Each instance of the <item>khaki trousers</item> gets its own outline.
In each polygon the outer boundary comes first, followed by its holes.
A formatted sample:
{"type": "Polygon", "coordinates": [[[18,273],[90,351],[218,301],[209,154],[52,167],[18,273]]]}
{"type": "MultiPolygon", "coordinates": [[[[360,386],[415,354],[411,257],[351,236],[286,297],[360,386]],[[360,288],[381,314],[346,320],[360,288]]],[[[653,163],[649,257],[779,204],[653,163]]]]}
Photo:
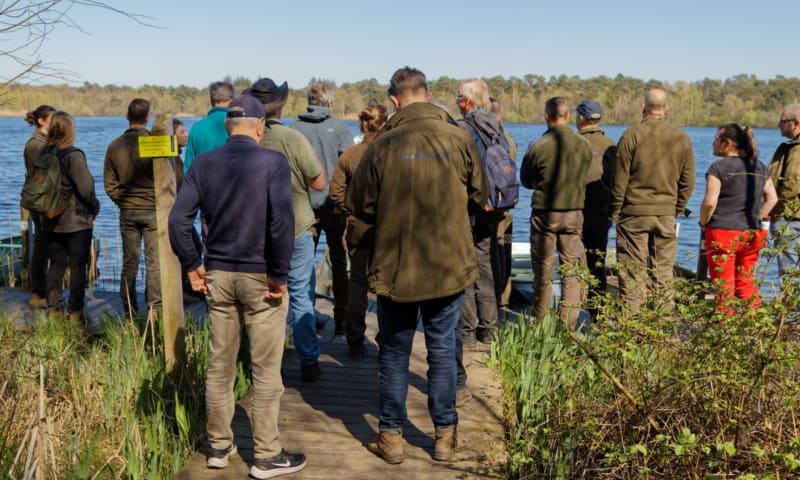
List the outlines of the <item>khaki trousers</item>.
{"type": "Polygon", "coordinates": [[[255,458],[269,458],[279,454],[282,448],[279,437],[278,422],[280,399],[284,390],[280,373],[285,337],[285,322],[288,304],[288,296],[274,302],[265,300],[264,295],[268,288],[266,274],[239,273],[214,270],[207,273],[210,334],[210,355],[206,383],[207,430],[211,447],[217,449],[225,449],[233,442],[234,436],[231,426],[235,408],[233,391],[236,359],[239,348],[242,326],[246,327],[249,341],[253,376],[251,418],[255,458]]]}
{"type": "Polygon", "coordinates": [[[677,239],[675,231],[675,216],[622,216],[617,225],[617,260],[619,264],[619,276],[620,298],[630,314],[638,312],[644,302],[649,290],[656,286],[663,286],[673,279],[673,272],[677,249],[677,239]]]}
{"type": "Polygon", "coordinates": [[[582,290],[577,271],[581,249],[581,236],[583,220],[582,210],[562,211],[551,211],[533,210],[531,218],[531,255],[533,275],[534,299],[534,314],[536,318],[543,318],[552,304],[552,276],[554,265],[554,255],[557,247],[560,264],[562,268],[562,289],[559,318],[574,328],[579,318],[582,290]]]}

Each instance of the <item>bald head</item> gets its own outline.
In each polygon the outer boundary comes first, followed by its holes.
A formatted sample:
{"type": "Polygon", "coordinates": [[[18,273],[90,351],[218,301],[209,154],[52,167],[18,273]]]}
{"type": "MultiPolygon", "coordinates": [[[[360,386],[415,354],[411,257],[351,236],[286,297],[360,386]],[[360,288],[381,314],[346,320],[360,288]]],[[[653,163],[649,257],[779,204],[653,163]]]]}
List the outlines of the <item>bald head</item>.
{"type": "Polygon", "coordinates": [[[644,98],[643,113],[645,116],[650,115],[664,115],[668,112],[667,93],[661,89],[655,88],[650,90],[646,93],[644,98]]]}

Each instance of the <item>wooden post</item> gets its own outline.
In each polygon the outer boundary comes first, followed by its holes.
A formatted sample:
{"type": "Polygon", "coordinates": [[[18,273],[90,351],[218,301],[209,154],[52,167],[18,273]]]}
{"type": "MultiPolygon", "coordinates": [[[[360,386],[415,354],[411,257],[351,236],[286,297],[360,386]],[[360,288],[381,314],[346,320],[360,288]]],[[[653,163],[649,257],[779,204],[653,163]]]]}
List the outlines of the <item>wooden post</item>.
{"type": "MultiPolygon", "coordinates": [[[[174,157],[158,157],[153,159],[154,180],[161,289],[162,295],[162,314],[166,369],[167,373],[172,373],[176,366],[182,363],[185,351],[183,299],[181,269],[179,262],[170,245],[168,234],[168,218],[176,196],[176,179],[174,167],[174,157]]],[[[152,135],[172,135],[171,114],[158,114],[151,130],[152,135]]]]}

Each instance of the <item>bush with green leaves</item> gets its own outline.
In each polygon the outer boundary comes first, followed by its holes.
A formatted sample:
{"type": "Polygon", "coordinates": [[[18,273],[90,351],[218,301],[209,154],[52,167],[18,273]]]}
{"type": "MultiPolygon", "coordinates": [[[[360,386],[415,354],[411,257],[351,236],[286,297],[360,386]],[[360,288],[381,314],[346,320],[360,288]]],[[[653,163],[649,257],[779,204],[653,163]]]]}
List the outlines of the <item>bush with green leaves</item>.
{"type": "Polygon", "coordinates": [[[622,307],[609,295],[595,299],[598,317],[583,334],[570,332],[553,315],[536,322],[526,316],[507,322],[493,346],[489,362],[499,371],[504,387],[510,469],[512,478],[592,478],[637,479],[653,478],[742,479],[800,477],[800,425],[795,410],[800,401],[800,325],[794,321],[800,306],[800,278],[797,274],[784,277],[782,291],[756,308],[749,302],[732,300],[727,306],[733,314],[723,312],[705,295],[713,287],[706,283],[678,281],[650,294],[648,306],[632,315],[621,315],[622,307]]]}

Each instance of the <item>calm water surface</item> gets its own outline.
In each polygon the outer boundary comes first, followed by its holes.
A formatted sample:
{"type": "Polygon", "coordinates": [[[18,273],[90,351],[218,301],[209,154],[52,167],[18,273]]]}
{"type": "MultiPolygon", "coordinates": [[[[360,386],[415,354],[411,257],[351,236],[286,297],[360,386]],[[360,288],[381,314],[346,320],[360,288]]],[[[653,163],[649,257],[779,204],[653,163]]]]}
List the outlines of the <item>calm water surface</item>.
{"type": "MultiPolygon", "coordinates": [[[[118,209],[105,194],[102,183],[103,159],[107,145],[127,128],[127,121],[121,117],[76,117],[76,146],[85,151],[90,169],[95,178],[97,194],[101,204],[101,212],[96,220],[95,235],[101,239],[101,255],[99,261],[102,288],[117,290],[120,267],[121,249],[118,228],[118,209]]],[[[19,195],[25,175],[22,150],[32,130],[22,118],[0,118],[0,237],[19,234],[19,195]]],[[[693,212],[690,218],[679,218],[680,228],[678,263],[693,270],[696,264],[699,235],[698,217],[705,186],[705,172],[714,159],[711,153],[711,143],[717,129],[708,127],[685,127],[694,145],[696,160],[696,188],[687,207],[693,212]]],[[[514,211],[514,241],[529,242],[530,190],[522,189],[520,204],[514,211]]],[[[518,165],[528,144],[539,138],[546,129],[544,124],[507,124],[506,128],[519,145],[518,165]]],[[[756,129],[755,133],[762,161],[767,164],[774,150],[783,140],[777,129],[756,129]]],[[[616,142],[627,127],[621,126],[605,126],[604,131],[616,142]]],[[[762,266],[767,272],[767,278],[774,279],[774,266],[762,260],[762,266]]],[[[357,122],[346,122],[355,136],[358,132],[357,122]]],[[[183,119],[188,130],[197,119],[183,119]]],[[[610,245],[614,245],[614,232],[612,228],[610,245]]]]}

